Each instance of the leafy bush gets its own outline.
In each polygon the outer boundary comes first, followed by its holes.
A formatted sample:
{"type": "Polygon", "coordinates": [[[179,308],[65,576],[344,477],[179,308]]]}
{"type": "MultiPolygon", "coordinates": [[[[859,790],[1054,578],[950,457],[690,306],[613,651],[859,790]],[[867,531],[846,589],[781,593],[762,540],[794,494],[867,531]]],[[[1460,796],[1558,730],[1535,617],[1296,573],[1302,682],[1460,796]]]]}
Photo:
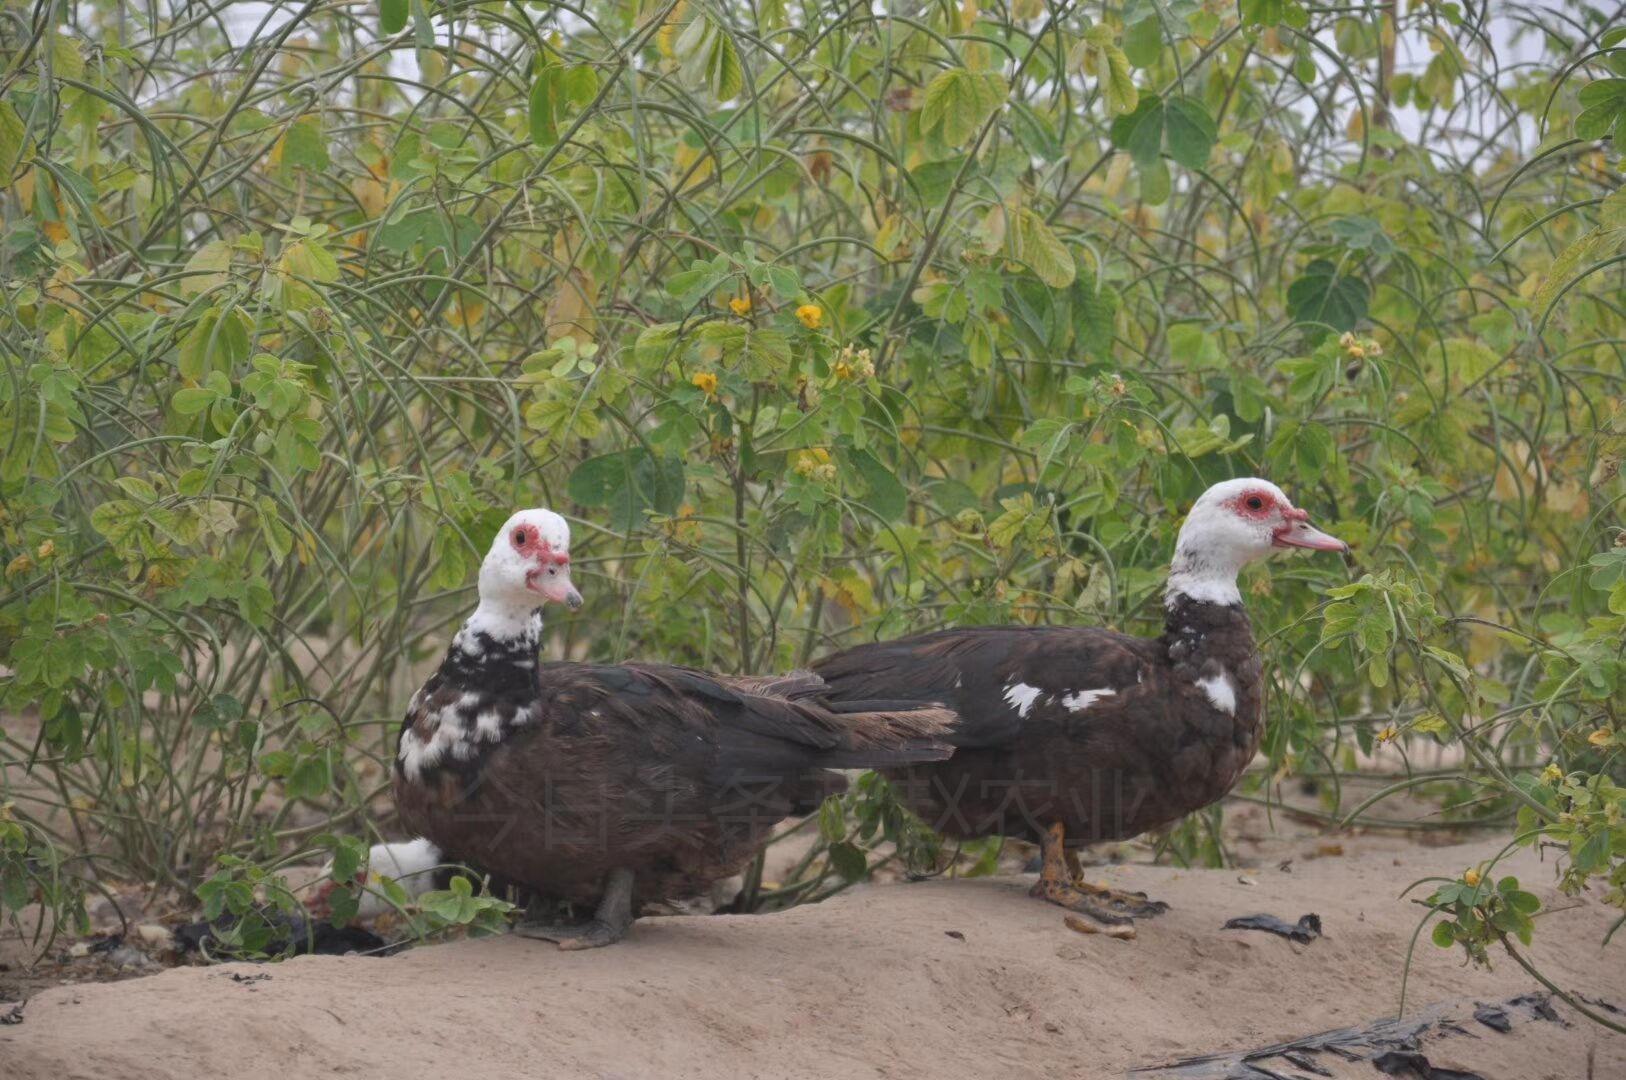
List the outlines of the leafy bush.
{"type": "MultiPolygon", "coordinates": [[[[1266,768],[1247,782],[1253,798],[1290,773],[1333,779],[1328,820],[1367,816],[1335,782],[1376,771],[1375,747],[1460,746],[1462,764],[1391,774],[1391,787],[1444,799],[1449,822],[1507,823],[1520,843],[1558,843],[1566,889],[1600,876],[1626,908],[1620,776],[1626,552],[1622,547],[1622,260],[1626,199],[1617,189],[1626,50],[1598,7],[1356,7],[1294,1],[891,6],[716,2],[271,4],[263,20],[203,2],[153,6],[80,0],[4,12],[0,160],[5,215],[0,402],[6,830],[0,837],[0,899],[10,909],[51,881],[127,875],[195,893],[232,856],[257,866],[373,820],[402,703],[464,609],[484,543],[513,506],[544,503],[573,515],[589,607],[549,630],[551,655],[659,658],[740,671],[790,668],[839,643],[958,622],[1080,621],[1155,633],[1161,578],[1182,508],[1213,479],[1264,473],[1358,548],[1356,561],[1285,561],[1245,582],[1272,676],[1266,768]]],[[[1184,857],[1218,857],[1206,816],[1168,841],[1184,857]]],[[[850,874],[854,828],[833,820],[825,836],[850,874]]]]}

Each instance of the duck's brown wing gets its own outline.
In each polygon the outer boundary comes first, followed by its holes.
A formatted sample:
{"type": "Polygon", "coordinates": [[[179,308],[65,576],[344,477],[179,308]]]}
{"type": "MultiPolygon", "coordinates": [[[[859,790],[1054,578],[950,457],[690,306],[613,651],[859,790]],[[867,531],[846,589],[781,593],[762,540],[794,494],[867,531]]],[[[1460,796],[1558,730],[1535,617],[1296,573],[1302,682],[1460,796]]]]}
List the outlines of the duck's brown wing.
{"type": "Polygon", "coordinates": [[[959,716],[948,736],[957,748],[996,747],[1013,743],[1025,728],[1056,714],[1055,703],[1099,700],[1108,695],[1140,695],[1148,682],[1160,677],[1155,642],[1100,629],[1055,627],[987,627],[950,630],[853,647],[820,660],[813,667],[825,684],[825,694],[832,703],[886,699],[944,703],[959,716]]]}
{"type": "Polygon", "coordinates": [[[597,670],[622,693],[639,697],[661,694],[684,700],[691,727],[699,721],[715,754],[715,773],[726,776],[741,774],[769,775],[807,769],[875,768],[946,759],[953,752],[949,736],[959,719],[951,710],[929,701],[899,703],[897,708],[855,708],[852,702],[831,705],[820,677],[804,671],[776,677],[733,677],[668,665],[631,664],[597,670]]]}

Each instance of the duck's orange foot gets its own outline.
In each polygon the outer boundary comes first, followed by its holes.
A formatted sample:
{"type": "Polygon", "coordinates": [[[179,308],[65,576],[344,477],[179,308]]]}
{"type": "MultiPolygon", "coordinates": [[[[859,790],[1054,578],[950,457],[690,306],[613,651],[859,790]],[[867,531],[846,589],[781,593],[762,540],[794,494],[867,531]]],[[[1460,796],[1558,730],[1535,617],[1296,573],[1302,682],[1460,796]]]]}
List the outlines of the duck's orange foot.
{"type": "Polygon", "coordinates": [[[1137,917],[1151,917],[1167,912],[1169,904],[1149,899],[1145,893],[1121,891],[1080,881],[1070,883],[1043,876],[1030,890],[1030,894],[1073,911],[1079,912],[1108,925],[1131,925],[1137,917]]]}

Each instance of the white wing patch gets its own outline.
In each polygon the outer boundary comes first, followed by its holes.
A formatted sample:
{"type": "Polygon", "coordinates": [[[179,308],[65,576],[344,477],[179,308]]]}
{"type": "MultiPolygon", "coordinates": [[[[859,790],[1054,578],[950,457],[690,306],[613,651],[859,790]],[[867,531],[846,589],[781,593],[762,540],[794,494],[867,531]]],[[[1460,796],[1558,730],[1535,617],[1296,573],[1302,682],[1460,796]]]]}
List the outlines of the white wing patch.
{"type": "Polygon", "coordinates": [[[1235,689],[1228,672],[1223,671],[1219,674],[1196,680],[1196,684],[1204,693],[1213,707],[1229,715],[1235,715],[1236,703],[1235,689]]]}
{"type": "Polygon", "coordinates": [[[1061,704],[1072,712],[1083,711],[1102,698],[1116,695],[1117,691],[1111,688],[1100,688],[1091,690],[1073,691],[1061,697],[1061,704]]]}
{"type": "Polygon", "coordinates": [[[1042,693],[1042,689],[1023,683],[1011,683],[1006,686],[1004,698],[1017,712],[1019,716],[1025,718],[1036,700],[1042,693]]]}
{"type": "MultiPolygon", "coordinates": [[[[1039,699],[1057,697],[1039,688],[1025,683],[1016,682],[1007,684],[1003,699],[1016,710],[1019,716],[1025,718],[1039,699]]],[[[1101,699],[1118,694],[1115,689],[1104,687],[1096,689],[1069,691],[1059,696],[1059,702],[1071,712],[1081,712],[1101,699]]]]}

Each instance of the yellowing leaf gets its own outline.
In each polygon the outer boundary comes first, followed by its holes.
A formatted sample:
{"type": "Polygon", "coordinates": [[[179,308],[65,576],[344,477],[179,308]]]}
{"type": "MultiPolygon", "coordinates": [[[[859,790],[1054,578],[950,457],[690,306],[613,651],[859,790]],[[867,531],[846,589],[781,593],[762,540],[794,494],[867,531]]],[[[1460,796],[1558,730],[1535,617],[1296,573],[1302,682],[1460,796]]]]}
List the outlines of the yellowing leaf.
{"type": "Polygon", "coordinates": [[[0,182],[9,187],[17,167],[29,153],[30,143],[24,123],[9,100],[0,100],[0,182]]]}
{"type": "Polygon", "coordinates": [[[1008,86],[1003,76],[995,72],[975,72],[960,68],[951,68],[938,74],[927,87],[920,122],[922,132],[929,133],[937,129],[945,142],[951,145],[959,145],[979,130],[1004,101],[1008,92],[1008,86]]]}
{"type": "Polygon", "coordinates": [[[182,295],[197,295],[211,290],[226,283],[229,279],[228,273],[233,251],[227,241],[217,239],[206,244],[189,259],[184,269],[185,275],[180,284],[182,295]]]}
{"type": "Polygon", "coordinates": [[[1071,285],[1076,275],[1076,267],[1071,254],[1040,215],[1024,208],[1017,211],[1007,238],[1012,259],[1024,264],[1046,284],[1054,288],[1064,288],[1071,285]]]}
{"type": "Polygon", "coordinates": [[[1130,61],[1115,39],[1111,27],[1098,23],[1088,30],[1076,48],[1075,56],[1084,72],[1095,77],[1112,115],[1122,115],[1135,111],[1139,100],[1138,91],[1133,82],[1130,61]]]}

